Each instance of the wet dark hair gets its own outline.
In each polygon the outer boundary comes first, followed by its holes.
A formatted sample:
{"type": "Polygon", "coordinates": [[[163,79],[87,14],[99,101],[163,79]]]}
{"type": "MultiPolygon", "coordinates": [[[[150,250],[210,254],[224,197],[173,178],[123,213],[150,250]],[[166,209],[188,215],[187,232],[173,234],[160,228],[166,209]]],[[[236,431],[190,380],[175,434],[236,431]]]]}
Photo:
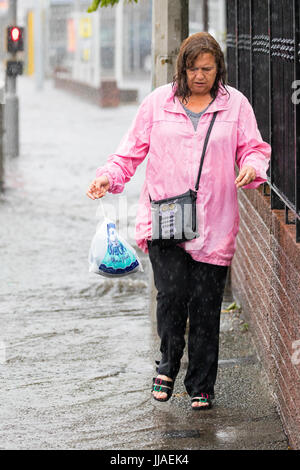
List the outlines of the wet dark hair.
{"type": "Polygon", "coordinates": [[[227,79],[227,73],[225,63],[224,55],[218,42],[208,32],[200,32],[192,35],[185,39],[182,43],[177,57],[176,66],[176,73],[173,79],[173,89],[176,85],[174,96],[181,97],[183,102],[187,103],[191,93],[187,83],[187,68],[192,67],[195,61],[200,54],[209,53],[214,56],[217,67],[217,72],[214,84],[210,92],[212,97],[216,97],[221,85],[228,94],[230,92],[226,89],[227,79]]]}

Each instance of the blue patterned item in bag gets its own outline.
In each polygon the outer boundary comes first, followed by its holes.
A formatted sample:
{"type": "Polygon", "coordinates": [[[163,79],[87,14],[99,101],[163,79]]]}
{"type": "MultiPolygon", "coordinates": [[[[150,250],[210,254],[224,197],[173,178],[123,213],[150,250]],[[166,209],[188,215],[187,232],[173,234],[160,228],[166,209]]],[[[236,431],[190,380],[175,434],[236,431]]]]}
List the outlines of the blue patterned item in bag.
{"type": "Polygon", "coordinates": [[[92,241],[89,253],[89,271],[107,277],[115,277],[127,275],[139,271],[143,271],[141,263],[135,251],[117,232],[115,223],[106,218],[97,231],[92,241]]]}

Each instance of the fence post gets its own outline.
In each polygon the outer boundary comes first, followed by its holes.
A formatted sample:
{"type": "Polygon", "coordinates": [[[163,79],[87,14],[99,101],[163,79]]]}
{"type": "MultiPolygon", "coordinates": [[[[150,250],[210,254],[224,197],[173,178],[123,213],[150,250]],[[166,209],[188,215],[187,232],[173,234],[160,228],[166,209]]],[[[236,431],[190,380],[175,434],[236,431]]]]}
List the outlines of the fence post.
{"type": "Polygon", "coordinates": [[[0,83],[0,192],[2,191],[4,184],[4,110],[5,90],[5,84],[1,82],[0,83]]]}
{"type": "Polygon", "coordinates": [[[176,59],[181,43],[188,35],[188,0],[154,0],[153,4],[152,23],[153,63],[152,87],[154,88],[172,81],[175,70],[175,65],[176,59]]]}
{"type": "MultiPolygon", "coordinates": [[[[17,157],[19,154],[19,100],[17,94],[17,77],[13,75],[8,75],[6,70],[6,95],[5,118],[6,140],[6,154],[12,157],[17,157]]],[[[10,25],[16,25],[17,21],[17,0],[9,0],[8,21],[10,25]]],[[[11,60],[16,60],[16,53],[8,53],[8,58],[11,60]]]]}
{"type": "MultiPolygon", "coordinates": [[[[296,227],[296,242],[300,244],[300,135],[299,131],[300,121],[300,104],[298,101],[295,105],[295,122],[294,126],[295,132],[295,147],[296,151],[295,160],[296,164],[295,185],[295,197],[296,215],[295,219],[296,227]]],[[[294,77],[296,84],[300,79],[300,0],[295,0],[294,10],[295,18],[295,54],[294,65],[295,63],[294,77]]]]}

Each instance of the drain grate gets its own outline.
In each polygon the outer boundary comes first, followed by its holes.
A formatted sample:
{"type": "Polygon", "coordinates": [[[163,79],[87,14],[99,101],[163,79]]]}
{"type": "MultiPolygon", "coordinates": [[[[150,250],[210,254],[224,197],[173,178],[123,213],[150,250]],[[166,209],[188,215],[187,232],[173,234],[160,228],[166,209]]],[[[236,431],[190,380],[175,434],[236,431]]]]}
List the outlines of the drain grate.
{"type": "Polygon", "coordinates": [[[163,433],[163,437],[168,438],[199,438],[203,436],[203,431],[202,433],[198,430],[174,430],[170,431],[163,433]]]}

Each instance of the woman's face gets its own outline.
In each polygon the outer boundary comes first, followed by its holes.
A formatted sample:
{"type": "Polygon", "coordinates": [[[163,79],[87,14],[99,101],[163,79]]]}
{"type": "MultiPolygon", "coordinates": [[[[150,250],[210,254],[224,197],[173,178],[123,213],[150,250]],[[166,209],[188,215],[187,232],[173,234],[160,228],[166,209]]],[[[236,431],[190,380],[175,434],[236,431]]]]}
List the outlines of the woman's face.
{"type": "Polygon", "coordinates": [[[203,96],[209,94],[211,89],[213,86],[217,73],[217,66],[215,61],[215,57],[210,53],[201,53],[196,59],[194,63],[191,67],[187,68],[187,84],[189,88],[193,95],[201,95],[203,96]]]}

